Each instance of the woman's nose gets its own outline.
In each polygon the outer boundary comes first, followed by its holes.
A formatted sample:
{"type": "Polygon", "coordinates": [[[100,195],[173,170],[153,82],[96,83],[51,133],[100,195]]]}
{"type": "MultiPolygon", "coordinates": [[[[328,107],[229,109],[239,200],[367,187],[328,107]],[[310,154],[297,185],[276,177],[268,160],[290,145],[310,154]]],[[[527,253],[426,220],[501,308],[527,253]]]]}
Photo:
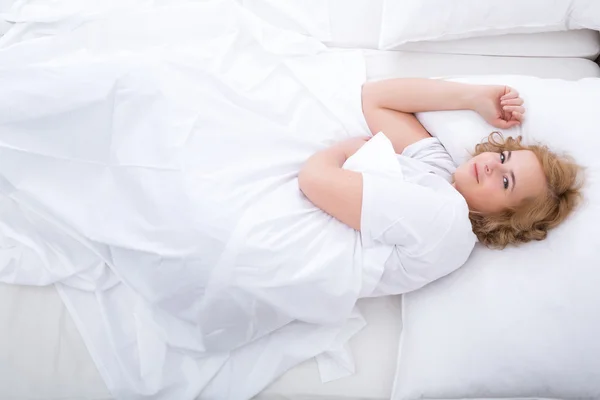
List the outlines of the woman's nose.
{"type": "Polygon", "coordinates": [[[484,172],[488,175],[492,174],[495,170],[500,168],[502,167],[502,163],[498,160],[494,159],[489,159],[485,164],[484,172]]]}

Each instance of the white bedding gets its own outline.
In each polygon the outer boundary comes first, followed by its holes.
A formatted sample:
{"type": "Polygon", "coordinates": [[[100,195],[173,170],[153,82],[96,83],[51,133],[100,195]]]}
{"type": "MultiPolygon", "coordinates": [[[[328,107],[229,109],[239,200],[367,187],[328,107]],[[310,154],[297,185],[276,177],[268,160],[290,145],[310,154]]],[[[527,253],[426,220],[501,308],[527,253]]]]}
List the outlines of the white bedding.
{"type": "Polygon", "coordinates": [[[365,299],[359,301],[359,308],[367,321],[367,326],[352,339],[350,344],[356,365],[356,371],[354,375],[331,382],[322,383],[319,377],[317,364],[314,360],[310,360],[294,368],[271,385],[255,398],[258,400],[330,398],[341,399],[372,399],[385,400],[390,398],[396,367],[394,363],[397,359],[398,339],[402,328],[401,313],[401,300],[397,295],[388,297],[365,299]]]}
{"type": "MultiPolygon", "coordinates": [[[[383,0],[304,0],[300,2],[295,0],[235,0],[263,19],[276,26],[314,37],[332,47],[378,49],[383,21],[383,0]]],[[[600,53],[600,33],[589,29],[577,29],[569,31],[547,32],[527,34],[511,34],[453,40],[427,41],[396,46],[394,50],[431,53],[536,57],[562,57],[596,59],[600,53]]],[[[38,31],[34,35],[48,35],[64,28],[54,22],[69,15],[73,24],[78,24],[100,14],[135,8],[139,9],[154,4],[172,4],[186,0],[57,0],[51,3],[41,0],[20,0],[11,11],[14,0],[0,0],[0,36],[12,26],[7,21],[48,21],[43,31],[38,31]]],[[[11,42],[33,35],[26,25],[13,30],[11,42]]],[[[166,29],[159,24],[157,29],[166,29]]]]}
{"type": "Polygon", "coordinates": [[[600,54],[600,35],[597,31],[581,29],[579,30],[525,34],[513,34],[485,37],[478,37],[446,41],[414,42],[399,46],[397,50],[446,54],[487,55],[531,57],[549,57],[582,58],[593,60],[600,54]]]}
{"type": "MultiPolygon", "coordinates": [[[[595,59],[600,52],[600,35],[596,30],[578,30],[529,34],[513,34],[493,36],[482,38],[475,37],[466,39],[435,41],[427,41],[397,46],[394,50],[434,53],[511,56],[546,57],[566,57],[595,59]]],[[[330,37],[326,42],[329,46],[348,47],[359,47],[377,50],[379,42],[382,23],[382,7],[384,0],[327,0],[328,5],[330,37]]],[[[318,11],[322,9],[322,4],[318,11]]]]}
{"type": "Polygon", "coordinates": [[[522,75],[530,75],[545,78],[559,77],[563,79],[575,80],[587,77],[600,77],[600,70],[595,62],[587,59],[575,58],[556,58],[548,57],[540,58],[484,56],[445,54],[421,53],[394,51],[366,50],[366,56],[369,79],[383,79],[398,76],[429,77],[436,77],[491,74],[522,75]]]}
{"type": "MultiPolygon", "coordinates": [[[[104,399],[110,396],[71,318],[53,288],[18,287],[0,284],[0,322],[5,329],[0,331],[0,397],[81,398],[104,399]]],[[[259,397],[264,399],[303,398],[326,396],[345,398],[385,399],[390,397],[397,352],[400,317],[398,298],[362,300],[359,307],[370,325],[358,334],[351,343],[356,363],[356,373],[349,377],[325,384],[321,383],[316,363],[309,361],[291,370],[265,390],[259,397]]],[[[396,76],[434,76],[462,74],[517,73],[574,79],[585,76],[600,76],[598,67],[585,59],[546,59],[542,62],[534,59],[437,55],[379,52],[366,52],[367,72],[371,79],[396,76]]],[[[71,307],[85,307],[84,303],[77,304],[77,294],[73,291],[71,307]]],[[[94,315],[79,315],[93,320],[94,315]]]]}
{"type": "Polygon", "coordinates": [[[489,36],[504,34],[547,32],[586,28],[600,31],[600,3],[592,0],[553,0],[551,4],[544,0],[530,0],[526,2],[511,0],[501,2],[481,2],[477,0],[460,0],[449,2],[444,2],[437,0],[406,0],[402,1],[384,0],[381,34],[378,49],[392,49],[401,44],[426,40],[443,40],[489,36]]]}
{"type": "MultiPolygon", "coordinates": [[[[100,371],[114,395],[121,398],[190,399],[201,393],[204,399],[225,394],[232,399],[248,398],[294,364],[328,351],[343,352],[342,344],[365,324],[354,308],[357,298],[371,295],[393,248],[386,245],[362,246],[357,232],[317,209],[298,189],[297,172],[308,157],[336,140],[369,134],[360,109],[360,88],[366,76],[361,52],[330,52],[317,40],[270,27],[234,3],[217,1],[163,7],[89,22],[57,35],[27,41],[2,49],[0,66],[3,91],[0,125],[1,256],[0,279],[7,283],[41,285],[56,283],[100,371]],[[170,25],[166,33],[152,29],[159,22],[170,25]]],[[[354,163],[349,168],[378,173],[373,162],[354,163]]],[[[339,376],[328,359],[322,373],[325,379],[339,376]]]]}
{"type": "Polygon", "coordinates": [[[8,11],[11,7],[14,2],[14,0],[0,0],[0,36],[1,36],[10,29],[11,25],[8,21],[6,21],[4,16],[8,11]]]}
{"type": "MultiPolygon", "coordinates": [[[[0,321],[5,328],[0,332],[0,380],[0,397],[44,397],[51,396],[56,398],[83,397],[94,399],[109,398],[106,386],[100,377],[70,317],[53,288],[19,287],[0,285],[0,321]]],[[[291,370],[265,390],[261,396],[266,399],[329,396],[341,398],[355,398],[357,394],[366,399],[389,399],[395,369],[400,321],[399,304],[395,298],[364,300],[360,307],[371,324],[356,336],[351,342],[356,364],[356,375],[325,384],[321,384],[316,362],[309,361],[291,370]]],[[[599,71],[585,63],[581,64],[570,60],[547,60],[543,67],[535,69],[524,60],[511,58],[514,70],[541,76],[545,76],[550,70],[554,77],[570,78],[574,76],[597,75],[599,71]]],[[[428,69],[420,70],[421,74],[431,76],[451,74],[461,67],[472,72],[485,74],[497,67],[497,57],[481,57],[480,63],[473,67],[470,57],[438,56],[440,61],[447,59],[448,63],[425,63],[428,69]]],[[[402,64],[394,64],[398,59],[393,53],[386,58],[382,52],[367,56],[368,75],[372,78],[379,78],[383,69],[386,76],[403,76],[402,64]]]]}

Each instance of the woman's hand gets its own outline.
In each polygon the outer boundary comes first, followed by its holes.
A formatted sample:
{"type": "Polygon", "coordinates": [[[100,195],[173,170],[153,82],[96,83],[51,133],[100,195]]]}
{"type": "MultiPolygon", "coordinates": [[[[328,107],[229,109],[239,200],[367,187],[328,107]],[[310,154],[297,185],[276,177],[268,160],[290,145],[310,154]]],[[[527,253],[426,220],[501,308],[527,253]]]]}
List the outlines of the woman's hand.
{"type": "Polygon", "coordinates": [[[478,91],[473,109],[479,113],[487,122],[495,127],[502,129],[508,129],[521,124],[525,110],[523,106],[524,102],[519,96],[519,94],[515,89],[508,86],[481,86],[478,91]]]}

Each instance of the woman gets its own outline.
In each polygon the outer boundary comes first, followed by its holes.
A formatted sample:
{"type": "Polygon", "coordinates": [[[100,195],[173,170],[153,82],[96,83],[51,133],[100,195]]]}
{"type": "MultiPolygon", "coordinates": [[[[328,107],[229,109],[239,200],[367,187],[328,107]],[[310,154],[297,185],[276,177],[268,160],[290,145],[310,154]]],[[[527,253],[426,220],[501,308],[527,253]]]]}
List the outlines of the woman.
{"type": "MultiPolygon", "coordinates": [[[[393,144],[405,178],[400,180],[342,169],[344,162],[366,142],[360,139],[349,140],[319,153],[326,143],[364,132],[358,95],[364,78],[362,55],[345,53],[299,58],[257,54],[256,74],[248,74],[248,68],[232,68],[228,52],[220,63],[202,53],[203,57],[148,61],[134,53],[124,59],[92,56],[82,61],[67,56],[63,61],[4,70],[5,103],[19,95],[19,107],[4,107],[0,156],[1,187],[24,215],[5,210],[17,243],[27,250],[36,239],[35,257],[21,257],[36,284],[61,282],[73,288],[69,299],[102,365],[113,365],[114,391],[134,395],[175,387],[187,389],[186,382],[208,382],[217,371],[238,371],[240,378],[222,378],[221,382],[238,382],[240,387],[265,385],[246,374],[258,359],[270,367],[285,368],[331,348],[333,338],[349,338],[358,327],[350,319],[358,297],[411,292],[463,265],[475,244],[467,203],[484,229],[495,223],[495,212],[530,196],[541,196],[542,173],[527,177],[537,161],[520,153],[481,154],[456,172],[442,146],[423,129],[411,113],[428,109],[475,108],[492,120],[505,87],[484,88],[425,80],[401,80],[364,84],[363,111],[371,132],[383,131],[393,144]],[[335,218],[325,216],[297,190],[299,186],[312,202],[335,218]],[[494,195],[496,210],[481,200],[494,195]],[[351,105],[337,106],[356,92],[351,105]],[[47,92],[64,94],[48,102],[47,92]],[[229,359],[236,368],[220,368],[229,359]],[[35,93],[18,89],[26,83],[35,93]],[[48,269],[37,272],[47,259],[48,269]],[[454,173],[455,187],[448,183],[454,173]],[[339,96],[339,87],[349,88],[339,96]]],[[[514,92],[509,99],[510,120],[495,119],[502,128],[519,122],[522,109],[514,92]]],[[[258,53],[261,46],[247,45],[252,35],[239,35],[248,51],[258,53]]],[[[492,244],[496,230],[489,234],[476,226],[475,233],[492,244]]],[[[4,277],[24,282],[9,263],[4,277]]],[[[221,46],[204,46],[220,55],[221,46]]],[[[229,30],[223,25],[223,38],[229,38],[229,30]]]]}
{"type": "MultiPolygon", "coordinates": [[[[395,79],[364,84],[362,94],[363,112],[372,134],[383,132],[390,140],[403,165],[406,180],[415,183],[389,192],[395,199],[373,206],[374,198],[386,196],[387,187],[378,187],[370,177],[342,168],[344,162],[364,144],[365,140],[358,139],[345,141],[311,157],[301,170],[299,183],[301,190],[318,207],[360,232],[364,240],[396,245],[398,253],[402,253],[407,241],[414,241],[408,253],[443,259],[447,264],[448,242],[454,252],[471,251],[474,241],[466,239],[465,227],[470,228],[481,243],[490,247],[502,248],[508,245],[544,239],[548,231],[562,222],[574,208],[579,197],[578,175],[579,167],[568,159],[560,157],[543,146],[526,146],[521,144],[521,138],[503,138],[498,134],[491,134],[487,141],[476,147],[474,157],[454,170],[450,158],[439,141],[428,133],[412,113],[428,111],[468,109],[476,111],[491,125],[505,129],[520,125],[525,112],[523,102],[516,90],[505,86],[481,86],[426,79],[395,79]],[[414,207],[410,214],[399,217],[389,210],[395,200],[400,207],[414,207]],[[428,172],[434,172],[435,179],[414,178],[428,172]],[[461,202],[447,193],[448,187],[460,195],[461,202]],[[438,216],[420,222],[419,215],[438,216]],[[468,216],[471,224],[459,223],[468,216]],[[465,202],[469,213],[462,212],[465,202]],[[423,193],[423,186],[431,189],[423,193]],[[437,202],[429,197],[439,197],[437,202]]],[[[457,268],[461,265],[454,265],[446,268],[457,268]]]]}

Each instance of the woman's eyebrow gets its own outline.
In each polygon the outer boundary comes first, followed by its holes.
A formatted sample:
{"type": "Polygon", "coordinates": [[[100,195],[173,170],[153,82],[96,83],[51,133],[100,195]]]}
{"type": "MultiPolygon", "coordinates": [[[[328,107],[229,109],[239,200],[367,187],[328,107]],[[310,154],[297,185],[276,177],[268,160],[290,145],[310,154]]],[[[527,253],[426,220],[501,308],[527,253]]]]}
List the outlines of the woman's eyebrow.
{"type": "Polygon", "coordinates": [[[512,182],[513,182],[511,192],[515,190],[514,189],[516,184],[515,175],[513,171],[511,171],[510,174],[511,174],[512,182]]]}
{"type": "MultiPolygon", "coordinates": [[[[510,172],[513,184],[512,185],[511,192],[514,191],[514,190],[516,183],[514,172],[511,169],[511,172],[510,172]]],[[[508,151],[506,162],[507,162],[510,160],[512,153],[512,151],[508,151]]]]}

